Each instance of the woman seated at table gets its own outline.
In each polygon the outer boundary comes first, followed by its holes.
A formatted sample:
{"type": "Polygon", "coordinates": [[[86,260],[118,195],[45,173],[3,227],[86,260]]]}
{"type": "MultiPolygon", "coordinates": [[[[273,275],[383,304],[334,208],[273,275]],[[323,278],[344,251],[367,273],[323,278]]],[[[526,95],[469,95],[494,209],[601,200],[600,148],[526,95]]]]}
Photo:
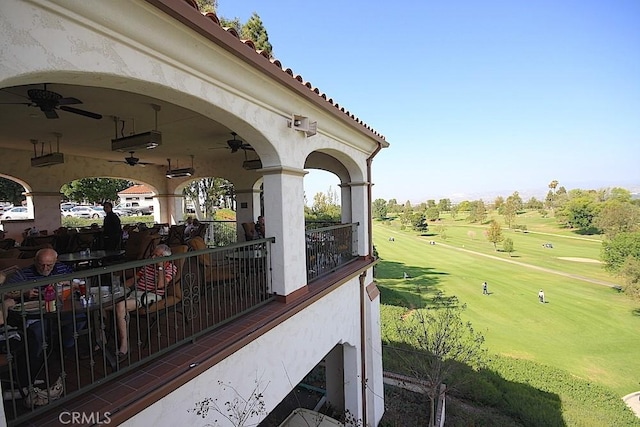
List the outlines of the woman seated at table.
{"type": "MultiPolygon", "coordinates": [[[[130,291],[126,299],[116,304],[115,312],[116,312],[118,335],[119,343],[117,355],[119,361],[123,361],[127,358],[128,350],[128,330],[127,326],[128,316],[128,312],[139,309],[163,298],[165,293],[166,286],[170,283],[177,271],[177,267],[170,261],[164,261],[160,260],[158,262],[144,266],[138,270],[136,276],[127,280],[127,286],[131,287],[135,280],[135,285],[130,291]]],[[[171,250],[166,244],[158,244],[151,255],[151,258],[156,258],[171,256],[171,250]]]]}

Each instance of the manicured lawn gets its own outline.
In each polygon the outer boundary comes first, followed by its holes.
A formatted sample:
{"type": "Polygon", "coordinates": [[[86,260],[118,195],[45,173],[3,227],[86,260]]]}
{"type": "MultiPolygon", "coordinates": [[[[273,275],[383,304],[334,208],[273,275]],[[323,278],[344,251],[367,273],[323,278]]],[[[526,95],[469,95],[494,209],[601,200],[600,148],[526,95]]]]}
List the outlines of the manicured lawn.
{"type": "MultiPolygon", "coordinates": [[[[444,241],[437,235],[418,236],[413,231],[401,231],[394,220],[391,225],[374,222],[374,243],[382,260],[377,269],[377,279],[382,292],[381,300],[383,304],[407,307],[419,307],[436,289],[457,297],[468,306],[464,315],[471,321],[475,329],[483,332],[489,352],[533,361],[565,370],[576,376],[604,385],[620,396],[640,389],[638,373],[640,369],[640,306],[612,288],[503,261],[510,260],[603,281],[617,283],[616,279],[605,272],[599,264],[565,260],[558,257],[599,259],[600,242],[598,237],[570,235],[565,232],[552,236],[504,231],[514,240],[514,257],[495,251],[482,232],[487,228],[470,225],[464,221],[444,221],[448,238],[444,241]],[[536,296],[540,288],[544,289],[548,303],[540,304],[536,296]],[[488,281],[490,296],[482,295],[482,281],[488,281]],[[542,247],[544,242],[553,242],[553,249],[542,247]],[[403,279],[403,271],[410,275],[410,279],[403,279]]],[[[547,232],[554,234],[554,225],[546,219],[535,218],[537,229],[546,224],[547,232]]],[[[526,222],[523,217],[517,223],[526,222]]]]}

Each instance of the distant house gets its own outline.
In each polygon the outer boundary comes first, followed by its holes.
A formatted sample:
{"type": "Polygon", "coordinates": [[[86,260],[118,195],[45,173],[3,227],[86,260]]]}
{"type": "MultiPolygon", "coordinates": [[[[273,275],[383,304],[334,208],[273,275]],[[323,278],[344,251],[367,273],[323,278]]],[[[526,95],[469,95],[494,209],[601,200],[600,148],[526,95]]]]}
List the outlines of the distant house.
{"type": "Polygon", "coordinates": [[[118,193],[119,200],[117,205],[121,207],[130,209],[134,211],[141,210],[147,211],[149,210],[153,211],[154,201],[154,194],[150,188],[143,184],[136,184],[118,193]]]}

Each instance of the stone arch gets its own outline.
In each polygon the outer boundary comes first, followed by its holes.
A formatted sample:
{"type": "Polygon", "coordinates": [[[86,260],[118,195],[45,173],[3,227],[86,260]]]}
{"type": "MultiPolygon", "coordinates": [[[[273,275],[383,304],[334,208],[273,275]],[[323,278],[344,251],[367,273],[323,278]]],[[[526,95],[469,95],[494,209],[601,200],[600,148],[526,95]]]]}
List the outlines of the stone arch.
{"type": "Polygon", "coordinates": [[[353,196],[351,189],[351,185],[355,182],[362,182],[363,172],[355,160],[344,153],[337,150],[327,149],[323,149],[309,153],[305,161],[305,169],[317,169],[329,172],[335,175],[339,179],[341,206],[341,222],[346,223],[351,222],[353,218],[352,206],[354,205],[353,196]],[[357,177],[361,180],[358,181],[353,177],[357,177]]]}
{"type": "Polygon", "coordinates": [[[13,176],[2,173],[0,173],[0,178],[4,178],[8,180],[12,181],[20,185],[24,188],[26,192],[31,192],[32,190],[31,186],[27,182],[23,180],[18,177],[13,176]]]}

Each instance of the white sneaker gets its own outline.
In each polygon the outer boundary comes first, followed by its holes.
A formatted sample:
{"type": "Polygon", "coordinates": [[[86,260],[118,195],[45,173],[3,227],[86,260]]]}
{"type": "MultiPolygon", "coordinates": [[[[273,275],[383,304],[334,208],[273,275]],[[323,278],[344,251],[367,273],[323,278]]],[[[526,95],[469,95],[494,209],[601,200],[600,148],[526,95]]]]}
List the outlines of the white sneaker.
{"type": "Polygon", "coordinates": [[[63,378],[59,376],[57,380],[49,390],[49,396],[51,400],[55,400],[59,399],[62,395],[64,391],[64,384],[62,379],[63,378]]]}
{"type": "Polygon", "coordinates": [[[46,392],[35,386],[26,396],[23,402],[25,407],[30,408],[36,406],[43,406],[48,404],[48,397],[46,396],[46,392]]]}
{"type": "Polygon", "coordinates": [[[33,406],[42,406],[46,405],[51,401],[59,399],[62,395],[64,391],[63,381],[61,377],[59,377],[49,390],[44,390],[37,387],[34,387],[32,391],[28,393],[24,400],[24,405],[29,408],[33,406]]]}

